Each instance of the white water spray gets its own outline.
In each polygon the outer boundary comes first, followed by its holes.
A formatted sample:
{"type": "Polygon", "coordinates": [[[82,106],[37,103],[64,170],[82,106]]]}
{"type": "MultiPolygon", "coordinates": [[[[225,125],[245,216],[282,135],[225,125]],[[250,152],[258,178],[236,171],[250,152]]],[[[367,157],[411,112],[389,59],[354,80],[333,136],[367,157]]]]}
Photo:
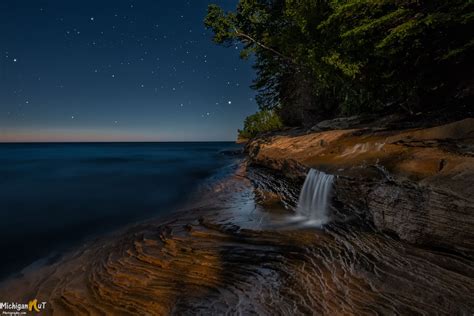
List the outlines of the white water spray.
{"type": "Polygon", "coordinates": [[[325,224],[328,220],[328,210],[334,176],[312,169],[311,169],[307,175],[300,194],[297,209],[297,214],[306,218],[312,222],[316,222],[319,224],[325,224]]]}

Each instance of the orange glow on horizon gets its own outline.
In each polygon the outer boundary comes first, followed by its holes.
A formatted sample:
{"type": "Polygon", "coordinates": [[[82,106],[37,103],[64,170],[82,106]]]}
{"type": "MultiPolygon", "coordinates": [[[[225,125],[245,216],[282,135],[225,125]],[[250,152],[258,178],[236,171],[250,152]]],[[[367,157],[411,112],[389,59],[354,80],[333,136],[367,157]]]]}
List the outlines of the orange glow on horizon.
{"type": "Polygon", "coordinates": [[[0,132],[0,143],[13,143],[36,142],[126,142],[157,141],[161,141],[160,137],[140,134],[130,134],[114,133],[114,134],[97,131],[87,131],[73,132],[56,130],[58,131],[27,132],[0,132]]]}

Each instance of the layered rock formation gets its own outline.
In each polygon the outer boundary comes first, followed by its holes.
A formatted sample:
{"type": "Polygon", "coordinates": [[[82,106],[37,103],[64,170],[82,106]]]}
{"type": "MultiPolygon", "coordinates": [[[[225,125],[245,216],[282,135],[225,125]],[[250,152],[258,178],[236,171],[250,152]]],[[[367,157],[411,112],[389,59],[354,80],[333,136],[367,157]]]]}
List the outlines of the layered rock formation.
{"type": "MultiPolygon", "coordinates": [[[[324,229],[293,227],[283,220],[289,215],[275,216],[276,209],[261,208],[255,202],[254,189],[247,177],[258,183],[264,176],[252,177],[261,171],[245,170],[245,165],[234,176],[214,185],[211,192],[202,196],[202,205],[198,208],[180,212],[169,218],[144,222],[90,242],[50,264],[30,268],[17,277],[0,283],[0,296],[4,301],[27,302],[34,298],[47,302],[43,315],[313,315],[466,315],[474,312],[474,267],[469,259],[428,249],[422,249],[350,223],[330,225],[324,229]]],[[[261,188],[281,180],[267,178],[261,188]]]]}
{"type": "Polygon", "coordinates": [[[395,234],[401,239],[420,245],[440,247],[472,256],[474,251],[474,118],[469,118],[456,122],[431,128],[402,130],[363,128],[356,128],[304,133],[292,136],[278,135],[256,139],[247,144],[247,151],[253,165],[275,170],[289,179],[301,183],[306,173],[307,168],[315,168],[338,175],[335,184],[335,205],[340,205],[338,216],[364,218],[375,226],[378,230],[395,234]]]}
{"type": "Polygon", "coordinates": [[[166,218],[149,220],[88,242],[53,262],[31,267],[15,277],[0,283],[0,296],[4,301],[25,302],[35,298],[48,303],[44,315],[390,315],[471,315],[474,311],[474,269],[472,253],[473,214],[472,191],[472,119],[436,128],[400,131],[356,129],[331,131],[288,136],[282,135],[256,139],[246,147],[253,166],[243,163],[235,172],[200,191],[192,209],[184,210],[166,218]],[[334,222],[321,228],[295,225],[289,210],[294,206],[308,167],[314,167],[336,174],[334,201],[334,222]]]}

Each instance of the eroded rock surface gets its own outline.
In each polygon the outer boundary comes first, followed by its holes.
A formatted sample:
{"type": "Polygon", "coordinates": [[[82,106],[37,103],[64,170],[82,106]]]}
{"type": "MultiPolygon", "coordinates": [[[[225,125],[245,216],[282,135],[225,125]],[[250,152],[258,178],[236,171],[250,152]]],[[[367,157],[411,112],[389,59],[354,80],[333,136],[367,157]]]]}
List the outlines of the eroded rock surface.
{"type": "Polygon", "coordinates": [[[88,242],[53,262],[28,268],[20,275],[0,283],[0,297],[7,302],[27,302],[33,298],[48,302],[45,315],[393,315],[471,315],[474,311],[474,293],[472,182],[472,119],[454,125],[427,130],[398,131],[348,130],[289,136],[283,135],[256,140],[247,146],[252,165],[244,164],[232,175],[207,187],[193,204],[193,209],[177,212],[173,217],[150,220],[88,242]],[[294,207],[299,190],[309,167],[315,167],[336,174],[333,207],[334,220],[322,229],[296,225],[289,210],[294,207]]]}
{"type": "Polygon", "coordinates": [[[213,186],[209,196],[203,196],[203,204],[198,208],[177,213],[174,217],[145,222],[116,233],[87,243],[82,247],[51,264],[23,271],[23,275],[0,284],[0,297],[8,301],[26,302],[32,298],[48,302],[45,315],[378,315],[435,315],[470,315],[474,310],[474,268],[472,261],[462,256],[420,248],[376,232],[368,227],[336,222],[323,229],[294,227],[286,220],[288,213],[277,216],[274,209],[261,208],[255,201],[255,189],[248,177],[257,184],[260,178],[253,178],[254,171],[246,171],[244,167],[229,179],[213,186]]]}
{"type": "Polygon", "coordinates": [[[396,234],[402,239],[416,244],[446,248],[472,256],[474,251],[474,118],[469,118],[464,120],[431,128],[403,130],[346,129],[315,132],[294,136],[277,135],[255,140],[246,145],[251,162],[255,165],[272,169],[293,180],[303,181],[306,169],[311,167],[338,175],[335,184],[335,202],[348,212],[344,216],[364,217],[375,225],[379,230],[396,234]]]}

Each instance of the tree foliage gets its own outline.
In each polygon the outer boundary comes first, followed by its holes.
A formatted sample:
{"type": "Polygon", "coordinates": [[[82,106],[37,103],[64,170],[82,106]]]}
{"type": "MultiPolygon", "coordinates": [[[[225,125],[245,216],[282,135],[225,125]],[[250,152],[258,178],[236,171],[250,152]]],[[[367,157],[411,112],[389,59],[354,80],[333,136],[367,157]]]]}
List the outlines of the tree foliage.
{"type": "Polygon", "coordinates": [[[262,109],[276,109],[286,124],[295,125],[337,115],[381,111],[421,111],[444,105],[448,102],[455,102],[454,97],[467,85],[472,85],[474,40],[471,35],[474,28],[474,2],[470,0],[334,0],[330,1],[314,0],[240,0],[235,11],[226,13],[216,5],[209,5],[205,25],[213,30],[215,43],[226,45],[243,44],[242,57],[255,56],[254,66],[257,74],[253,87],[258,91],[257,101],[262,109]]]}
{"type": "Polygon", "coordinates": [[[270,110],[262,110],[247,117],[244,122],[244,126],[243,130],[239,130],[238,133],[239,138],[245,139],[249,139],[258,135],[258,134],[277,130],[281,129],[283,126],[278,115],[274,111],[270,110]]]}

